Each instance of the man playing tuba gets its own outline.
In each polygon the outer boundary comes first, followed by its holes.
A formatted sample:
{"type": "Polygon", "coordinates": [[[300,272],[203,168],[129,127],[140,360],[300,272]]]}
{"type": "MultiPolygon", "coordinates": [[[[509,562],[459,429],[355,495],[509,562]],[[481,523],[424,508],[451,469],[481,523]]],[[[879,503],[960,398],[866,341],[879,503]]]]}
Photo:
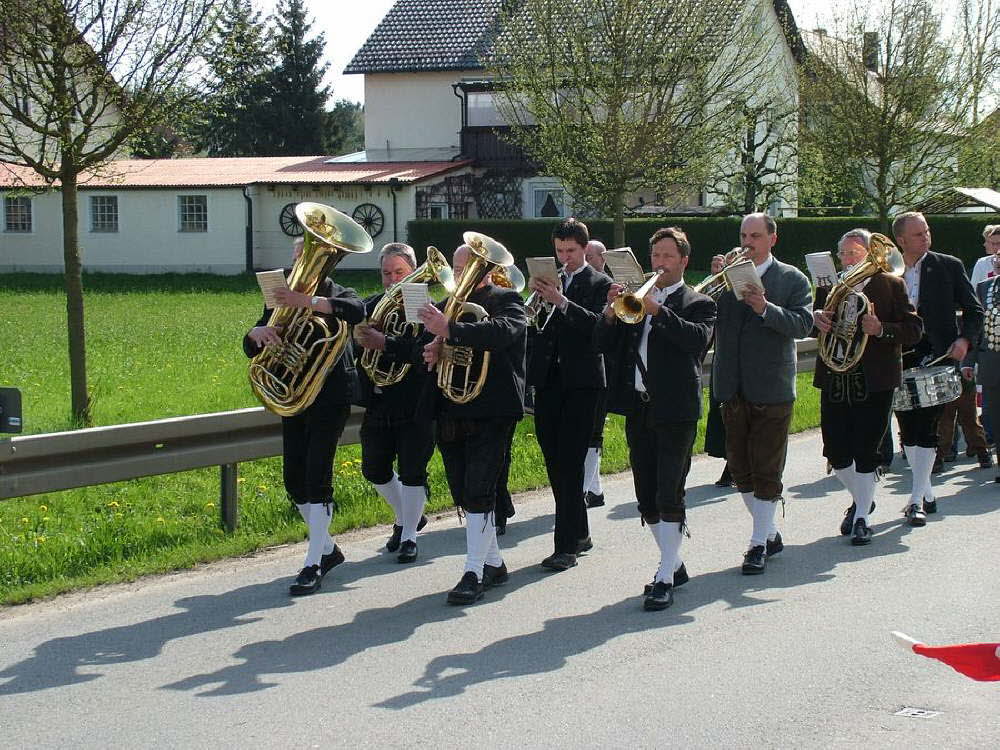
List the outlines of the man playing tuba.
{"type": "MultiPolygon", "coordinates": [[[[821,427],[825,456],[853,499],[839,528],[842,535],[851,535],[852,545],[867,545],[872,537],[868,519],[875,506],[876,467],[881,463],[879,448],[888,426],[894,391],[900,384],[902,347],[911,347],[920,339],[922,324],[907,296],[905,284],[899,277],[880,270],[854,287],[854,292],[862,292],[869,302],[868,310],[856,310],[861,330],[869,337],[859,362],[842,373],[831,371],[821,357],[817,359],[813,384],[821,390],[821,427]]],[[[838,241],[838,254],[846,272],[864,261],[869,252],[872,235],[865,229],[853,229],[838,241]]],[[[830,336],[838,312],[824,309],[830,288],[819,288],[816,292],[816,308],[813,313],[816,329],[830,336]]],[[[856,304],[857,297],[852,295],[844,302],[848,305],[856,304]]]]}

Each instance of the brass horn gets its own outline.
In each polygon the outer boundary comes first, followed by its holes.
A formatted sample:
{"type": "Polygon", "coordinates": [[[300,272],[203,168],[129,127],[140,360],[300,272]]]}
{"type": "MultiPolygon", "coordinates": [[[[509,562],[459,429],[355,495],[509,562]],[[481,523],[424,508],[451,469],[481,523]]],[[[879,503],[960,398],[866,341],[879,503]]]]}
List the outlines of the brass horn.
{"type": "Polygon", "coordinates": [[[718,273],[711,275],[695,286],[692,290],[706,295],[717,301],[723,293],[731,288],[726,272],[728,268],[738,263],[749,260],[749,248],[737,247],[724,254],[723,267],[718,273]]]}
{"type": "Polygon", "coordinates": [[[625,323],[632,324],[641,322],[646,315],[643,301],[645,297],[654,286],[662,271],[658,270],[652,273],[642,285],[633,292],[622,292],[612,303],[612,308],[617,318],[625,323]]]}
{"type": "MultiPolygon", "coordinates": [[[[279,307],[271,313],[268,325],[280,329],[281,344],[267,346],[250,361],[249,376],[252,390],[264,406],[280,416],[293,416],[312,404],[322,387],[326,376],[343,354],[348,340],[348,324],[341,320],[328,321],[308,308],[279,307]]],[[[305,230],[303,250],[293,267],[287,283],[290,289],[312,296],[338,263],[349,254],[370,252],[373,245],[372,237],[351,218],[329,206],[317,203],[303,202],[295,206],[296,217],[305,230]]]]}
{"type": "Polygon", "coordinates": [[[818,338],[818,356],[831,371],[840,373],[850,370],[861,361],[868,339],[860,324],[861,317],[868,312],[870,303],[866,295],[856,289],[862,282],[880,272],[901,276],[905,268],[902,255],[889,238],[875,232],[871,237],[866,259],[849,270],[831,290],[823,310],[833,315],[832,327],[829,332],[820,331],[818,338]]]}

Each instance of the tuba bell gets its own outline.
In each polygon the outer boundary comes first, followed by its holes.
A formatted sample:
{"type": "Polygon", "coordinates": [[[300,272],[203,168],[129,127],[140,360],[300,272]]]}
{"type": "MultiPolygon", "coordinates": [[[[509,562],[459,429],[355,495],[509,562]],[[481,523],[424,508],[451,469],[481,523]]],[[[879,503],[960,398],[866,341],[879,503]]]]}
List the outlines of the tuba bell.
{"type": "Polygon", "coordinates": [[[869,245],[868,254],[865,260],[851,268],[831,290],[823,309],[832,315],[832,329],[828,332],[819,331],[818,340],[818,356],[831,371],[839,373],[848,371],[861,361],[868,339],[860,324],[861,317],[868,312],[870,303],[866,295],[856,289],[862,282],[880,272],[901,276],[904,270],[904,262],[901,254],[889,238],[881,234],[873,233],[869,245]]]}
{"type": "MultiPolygon", "coordinates": [[[[368,324],[389,336],[416,335],[421,324],[405,321],[402,292],[404,283],[424,283],[441,285],[449,294],[455,291],[455,282],[452,270],[443,254],[434,246],[428,246],[426,262],[388,289],[373,311],[368,324]]],[[[382,350],[364,349],[359,362],[375,386],[386,387],[400,382],[410,369],[411,364],[388,362],[382,350]]]]}
{"type": "MultiPolygon", "coordinates": [[[[515,260],[503,245],[490,237],[476,232],[464,232],[462,241],[472,250],[454,292],[447,302],[443,313],[450,322],[479,322],[489,316],[482,306],[467,302],[468,298],[485,277],[501,269],[513,266],[515,260]]],[[[440,359],[437,366],[437,384],[444,396],[456,404],[464,404],[473,400],[482,392],[488,372],[490,352],[474,350],[466,346],[455,346],[443,341],[440,359]]]]}
{"type": "MultiPolygon", "coordinates": [[[[348,341],[349,327],[343,320],[335,320],[332,326],[321,316],[306,308],[279,307],[272,312],[267,325],[280,329],[281,344],[267,346],[250,361],[249,378],[252,390],[266,408],[283,417],[296,415],[312,404],[322,387],[326,376],[343,354],[348,341]]],[[[295,207],[296,217],[305,230],[303,250],[293,267],[287,283],[290,289],[312,296],[337,264],[349,254],[370,252],[373,245],[371,236],[351,218],[329,206],[303,201],[295,207]]]]}

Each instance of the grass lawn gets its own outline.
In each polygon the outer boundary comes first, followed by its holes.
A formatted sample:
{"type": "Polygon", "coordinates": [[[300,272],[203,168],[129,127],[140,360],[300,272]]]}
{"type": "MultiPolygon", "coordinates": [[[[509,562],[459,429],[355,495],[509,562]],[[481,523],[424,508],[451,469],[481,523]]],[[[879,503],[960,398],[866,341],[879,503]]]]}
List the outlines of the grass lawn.
{"type": "MultiPolygon", "coordinates": [[[[224,535],[218,524],[218,470],[213,468],[0,502],[0,603],[17,603],[87,585],[126,580],[305,538],[305,528],[284,496],[279,458],[243,463],[240,468],[240,530],[224,535]]],[[[247,362],[240,345],[242,335],[260,316],[260,296],[253,278],[200,275],[133,276],[94,274],[85,276],[88,363],[95,426],[257,406],[246,379],[247,362]]],[[[64,297],[61,277],[30,274],[0,275],[0,338],[6,343],[0,363],[0,384],[22,389],[26,433],[39,433],[71,429],[64,297]]],[[[334,520],[334,531],[392,522],[390,511],[360,474],[360,447],[351,445],[338,451],[335,484],[340,510],[334,520]]],[[[514,492],[545,485],[547,480],[530,417],[518,424],[509,486],[514,492]]],[[[604,473],[628,468],[622,418],[611,416],[605,436],[604,473]]],[[[798,431],[818,425],[818,396],[809,383],[811,373],[802,373],[792,430],[798,431]]],[[[430,469],[433,511],[451,506],[439,455],[435,454],[430,469]]],[[[378,278],[373,272],[341,272],[337,281],[353,286],[364,296],[377,290],[378,278]]],[[[695,446],[702,450],[704,423],[695,446]]]]}

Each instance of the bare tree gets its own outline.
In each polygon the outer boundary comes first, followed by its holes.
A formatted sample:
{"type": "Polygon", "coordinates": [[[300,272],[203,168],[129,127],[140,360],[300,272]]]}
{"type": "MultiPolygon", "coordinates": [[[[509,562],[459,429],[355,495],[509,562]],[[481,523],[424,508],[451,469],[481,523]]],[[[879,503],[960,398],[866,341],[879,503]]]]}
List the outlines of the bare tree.
{"type": "Polygon", "coordinates": [[[495,98],[502,116],[511,125],[511,136],[546,173],[560,178],[577,201],[615,216],[614,243],[624,243],[624,203],[628,194],[642,191],[666,195],[698,191],[741,136],[742,109],[731,102],[749,102],[753,107],[773,96],[796,90],[794,81],[775,81],[771,71],[781,69],[781,29],[770,3],[733,0],[526,0],[506,6],[493,54],[484,61],[499,85],[495,98]]]}
{"type": "Polygon", "coordinates": [[[961,0],[956,21],[959,53],[959,70],[969,81],[969,120],[971,127],[960,153],[960,169],[962,182],[969,185],[1000,187],[1000,72],[1000,0],[961,0]]]}
{"type": "MultiPolygon", "coordinates": [[[[79,423],[89,423],[81,252],[78,239],[78,184],[82,176],[95,173],[119,154],[125,144],[137,134],[170,120],[187,102],[176,94],[184,81],[195,74],[193,68],[211,25],[212,0],[0,0],[0,160],[31,169],[45,185],[58,187],[62,197],[63,247],[73,416],[79,423]]],[[[7,169],[14,176],[24,172],[7,169]]]]}
{"type": "Polygon", "coordinates": [[[800,85],[805,123],[803,131],[811,147],[822,153],[825,162],[836,168],[860,172],[869,203],[879,217],[883,231],[888,231],[890,211],[916,203],[933,189],[955,183],[960,147],[967,133],[969,106],[969,78],[960,68],[956,44],[940,35],[941,13],[927,0],[889,0],[881,6],[857,6],[835,20],[832,32],[819,38],[808,54],[800,85]]]}

